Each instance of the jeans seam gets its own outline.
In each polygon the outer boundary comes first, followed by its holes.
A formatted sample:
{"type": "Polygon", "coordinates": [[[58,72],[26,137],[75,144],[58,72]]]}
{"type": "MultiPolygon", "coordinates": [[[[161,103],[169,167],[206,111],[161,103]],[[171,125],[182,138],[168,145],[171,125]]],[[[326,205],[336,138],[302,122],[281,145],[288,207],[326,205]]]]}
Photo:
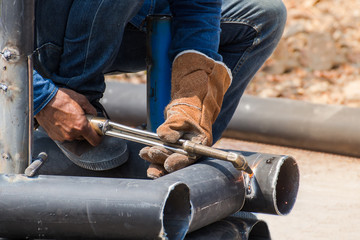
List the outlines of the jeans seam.
{"type": "Polygon", "coordinates": [[[32,54],[30,55],[39,54],[39,51],[43,49],[46,49],[48,47],[53,48],[57,50],[61,50],[62,48],[55,44],[51,42],[47,42],[45,43],[33,50],[32,54]]]}
{"type": "Polygon", "coordinates": [[[247,60],[248,56],[248,53],[256,46],[260,43],[259,34],[260,36],[260,31],[258,27],[251,21],[239,18],[222,18],[221,21],[221,23],[233,23],[246,25],[254,29],[256,33],[256,35],[251,46],[250,46],[245,50],[243,54],[238,61],[232,71],[233,77],[236,75],[243,63],[247,60]]]}
{"type": "Polygon", "coordinates": [[[105,0],[102,0],[96,12],[92,23],[90,32],[89,37],[88,43],[87,46],[85,59],[84,66],[82,74],[84,74],[84,71],[85,73],[87,63],[89,50],[90,48],[91,38],[93,30],[94,24],[95,24],[95,20],[97,17],[99,10],[101,7],[104,1],[105,0]]]}
{"type": "MultiPolygon", "coordinates": [[[[150,6],[148,11],[147,16],[153,15],[154,13],[156,2],[155,0],[150,0],[150,6]]],[[[146,23],[147,17],[145,17],[138,28],[139,28],[140,31],[147,32],[146,25],[146,23]]]]}
{"type": "Polygon", "coordinates": [[[33,50],[33,51],[31,54],[34,64],[34,68],[40,73],[38,74],[42,75],[43,77],[50,78],[52,73],[51,71],[50,73],[46,67],[44,62],[40,61],[39,56],[42,53],[39,51],[43,50],[45,51],[50,48],[55,50],[61,52],[63,48],[52,42],[47,42],[45,43],[33,50]]]}
{"type": "Polygon", "coordinates": [[[243,24],[251,27],[257,32],[261,31],[260,30],[258,26],[253,21],[245,19],[239,18],[221,18],[221,23],[234,23],[243,24]]]}

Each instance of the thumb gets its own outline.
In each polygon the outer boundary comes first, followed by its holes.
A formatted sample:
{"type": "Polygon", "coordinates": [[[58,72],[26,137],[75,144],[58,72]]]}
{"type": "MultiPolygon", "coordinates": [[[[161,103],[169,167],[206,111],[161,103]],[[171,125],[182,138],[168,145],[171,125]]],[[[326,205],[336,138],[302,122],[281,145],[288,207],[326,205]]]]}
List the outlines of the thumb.
{"type": "Polygon", "coordinates": [[[171,127],[171,125],[165,122],[164,124],[160,125],[157,129],[157,133],[160,139],[163,141],[171,143],[175,143],[181,138],[182,134],[180,131],[173,130],[171,127]]]}

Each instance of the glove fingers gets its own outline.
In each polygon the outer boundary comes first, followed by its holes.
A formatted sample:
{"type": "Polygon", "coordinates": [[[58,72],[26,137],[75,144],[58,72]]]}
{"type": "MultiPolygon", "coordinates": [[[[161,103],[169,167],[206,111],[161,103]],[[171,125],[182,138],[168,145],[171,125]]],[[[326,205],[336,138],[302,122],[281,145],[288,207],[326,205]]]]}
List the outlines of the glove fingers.
{"type": "Polygon", "coordinates": [[[166,123],[158,127],[160,128],[157,129],[157,133],[160,138],[161,139],[166,142],[175,143],[181,138],[182,134],[180,131],[177,131],[171,128],[170,124],[167,121],[166,123]]]}
{"type": "Polygon", "coordinates": [[[140,150],[139,154],[141,158],[149,162],[157,164],[163,164],[165,161],[172,153],[171,151],[159,146],[155,146],[153,147],[144,147],[144,148],[140,150]]]}
{"type": "Polygon", "coordinates": [[[147,176],[150,178],[155,179],[160,177],[166,174],[167,174],[167,172],[163,166],[159,164],[156,164],[152,163],[147,170],[147,176]]]}
{"type": "Polygon", "coordinates": [[[181,138],[188,139],[196,142],[197,143],[206,145],[211,144],[211,134],[207,134],[206,128],[205,130],[197,123],[201,116],[199,110],[194,105],[192,108],[190,104],[184,105],[179,105],[173,104],[175,105],[170,107],[167,111],[167,118],[164,124],[158,127],[157,132],[158,136],[165,142],[175,143],[181,138]],[[192,115],[198,119],[193,119],[189,116],[192,115]],[[187,114],[187,112],[192,112],[192,114],[187,114]]]}
{"type": "Polygon", "coordinates": [[[164,167],[167,172],[173,172],[180,169],[185,167],[195,162],[196,161],[195,159],[191,159],[188,157],[182,154],[177,153],[173,153],[168,157],[164,163],[164,167]]]}
{"type": "Polygon", "coordinates": [[[143,159],[149,162],[153,162],[152,161],[150,158],[148,154],[149,152],[150,147],[145,147],[141,149],[139,153],[139,156],[143,159]]]}

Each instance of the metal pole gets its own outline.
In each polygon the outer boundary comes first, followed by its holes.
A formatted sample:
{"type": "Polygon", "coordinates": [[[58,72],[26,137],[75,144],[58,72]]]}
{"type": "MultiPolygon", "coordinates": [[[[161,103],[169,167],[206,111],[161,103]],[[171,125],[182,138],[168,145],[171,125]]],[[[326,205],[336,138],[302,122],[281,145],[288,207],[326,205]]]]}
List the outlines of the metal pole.
{"type": "Polygon", "coordinates": [[[168,51],[171,40],[171,17],[162,15],[154,15],[148,17],[147,28],[147,82],[148,80],[147,89],[147,115],[148,117],[147,126],[150,131],[155,132],[158,126],[160,126],[164,121],[164,110],[166,106],[170,101],[171,83],[171,64],[168,55],[168,51]]]}
{"type": "Polygon", "coordinates": [[[0,156],[0,173],[23,173],[31,159],[31,155],[32,121],[33,117],[32,104],[32,67],[30,59],[30,55],[33,49],[33,39],[34,33],[33,29],[34,23],[34,0],[2,0],[0,3],[0,49],[1,54],[0,61],[0,156]]]}

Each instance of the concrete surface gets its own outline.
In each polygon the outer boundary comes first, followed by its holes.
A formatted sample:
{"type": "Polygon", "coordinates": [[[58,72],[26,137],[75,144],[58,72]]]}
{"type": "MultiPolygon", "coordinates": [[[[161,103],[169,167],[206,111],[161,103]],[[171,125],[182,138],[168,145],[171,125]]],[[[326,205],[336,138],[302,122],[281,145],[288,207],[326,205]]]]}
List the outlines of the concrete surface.
{"type": "Polygon", "coordinates": [[[257,214],[258,218],[266,221],[269,226],[271,234],[273,240],[302,240],[306,239],[327,240],[337,239],[346,240],[351,240],[360,239],[360,158],[355,158],[298,149],[242,141],[223,138],[216,145],[217,147],[247,151],[255,151],[267,153],[290,155],[296,159],[299,165],[300,173],[300,187],[297,200],[291,213],[286,216],[276,216],[261,214],[257,214]]]}

